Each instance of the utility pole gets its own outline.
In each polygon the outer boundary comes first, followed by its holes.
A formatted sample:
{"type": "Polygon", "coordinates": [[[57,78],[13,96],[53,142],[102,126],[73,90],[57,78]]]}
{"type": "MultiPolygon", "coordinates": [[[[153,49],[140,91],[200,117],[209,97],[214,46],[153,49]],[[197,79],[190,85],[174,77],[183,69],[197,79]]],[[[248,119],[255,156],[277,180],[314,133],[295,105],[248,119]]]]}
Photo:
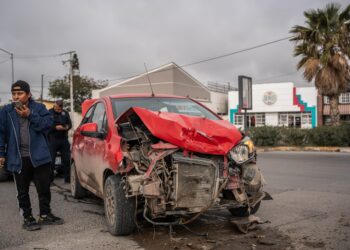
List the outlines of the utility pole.
{"type": "Polygon", "coordinates": [[[70,66],[69,73],[70,91],[70,103],[71,119],[73,126],[74,129],[74,110],[73,87],[73,63],[73,54],[77,53],[74,51],[70,51],[65,53],[59,54],[62,55],[60,56],[69,54],[70,55],[70,59],[66,61],[63,61],[63,65],[64,64],[67,62],[69,62],[69,68],[70,66]]]}
{"type": "Polygon", "coordinates": [[[14,82],[14,58],[13,53],[10,52],[4,49],[0,48],[0,50],[10,55],[11,60],[12,72],[12,82],[11,84],[15,83],[14,82]]]}
{"type": "Polygon", "coordinates": [[[43,102],[43,90],[44,80],[44,76],[42,73],[41,78],[41,93],[40,98],[42,104],[43,102]]]}
{"type": "Polygon", "coordinates": [[[70,73],[69,77],[70,83],[70,101],[71,117],[71,121],[73,125],[73,130],[74,128],[74,106],[73,89],[73,69],[72,65],[73,59],[73,53],[70,53],[70,73]]]}

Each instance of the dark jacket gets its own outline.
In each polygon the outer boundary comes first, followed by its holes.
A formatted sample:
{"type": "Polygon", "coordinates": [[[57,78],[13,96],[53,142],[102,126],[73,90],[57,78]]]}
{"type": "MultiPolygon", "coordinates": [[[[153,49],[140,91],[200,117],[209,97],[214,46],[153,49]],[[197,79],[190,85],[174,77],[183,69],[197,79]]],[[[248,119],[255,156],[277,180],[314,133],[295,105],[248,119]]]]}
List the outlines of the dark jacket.
{"type": "Polygon", "coordinates": [[[50,131],[49,132],[49,138],[56,139],[64,139],[62,138],[68,139],[68,130],[72,128],[72,123],[68,112],[64,110],[60,113],[56,112],[53,108],[49,110],[49,111],[53,118],[53,125],[50,131]],[[61,125],[67,128],[67,130],[56,130],[56,125],[61,125]]]}
{"type": "MultiPolygon", "coordinates": [[[[28,118],[29,123],[29,137],[30,143],[29,147],[31,161],[34,167],[37,167],[51,162],[51,157],[47,141],[46,135],[48,131],[52,126],[53,122],[52,117],[44,105],[36,102],[30,99],[28,106],[31,112],[28,118]]],[[[22,167],[22,161],[19,148],[20,138],[20,128],[18,116],[12,104],[8,104],[0,110],[0,157],[6,157],[6,169],[11,172],[20,172],[22,167]]]]}

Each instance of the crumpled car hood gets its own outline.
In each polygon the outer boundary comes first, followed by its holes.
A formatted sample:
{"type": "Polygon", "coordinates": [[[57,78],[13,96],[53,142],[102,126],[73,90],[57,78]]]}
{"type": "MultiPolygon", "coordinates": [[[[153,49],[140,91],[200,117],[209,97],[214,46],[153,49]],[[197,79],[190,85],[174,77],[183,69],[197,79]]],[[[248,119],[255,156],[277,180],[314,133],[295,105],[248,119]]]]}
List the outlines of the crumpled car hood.
{"type": "Polygon", "coordinates": [[[167,112],[153,111],[138,107],[132,107],[117,119],[117,123],[126,122],[126,117],[135,112],[145,125],[154,136],[162,140],[166,141],[186,150],[200,153],[220,155],[226,155],[232,147],[236,145],[242,138],[241,134],[233,125],[226,121],[222,120],[210,120],[205,118],[190,116],[167,112]]]}

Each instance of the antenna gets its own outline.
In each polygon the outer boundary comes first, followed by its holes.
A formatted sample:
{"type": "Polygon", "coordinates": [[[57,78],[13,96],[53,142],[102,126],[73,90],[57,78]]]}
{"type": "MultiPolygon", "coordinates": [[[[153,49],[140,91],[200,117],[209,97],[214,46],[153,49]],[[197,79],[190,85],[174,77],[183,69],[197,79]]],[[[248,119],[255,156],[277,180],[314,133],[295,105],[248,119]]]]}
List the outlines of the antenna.
{"type": "Polygon", "coordinates": [[[155,96],[151,82],[149,76],[148,70],[146,64],[147,63],[144,63],[145,71],[146,69],[147,76],[150,86],[152,94],[152,98],[153,97],[155,96]]]}

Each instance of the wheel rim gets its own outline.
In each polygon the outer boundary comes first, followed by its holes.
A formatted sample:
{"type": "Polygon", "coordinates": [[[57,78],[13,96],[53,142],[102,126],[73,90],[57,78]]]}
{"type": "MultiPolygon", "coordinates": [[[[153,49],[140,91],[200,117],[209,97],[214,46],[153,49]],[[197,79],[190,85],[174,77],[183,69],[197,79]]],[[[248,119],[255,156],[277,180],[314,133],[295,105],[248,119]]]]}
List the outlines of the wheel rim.
{"type": "Polygon", "coordinates": [[[108,220],[111,225],[113,225],[115,221],[115,201],[112,192],[112,187],[109,185],[107,185],[106,188],[105,201],[106,211],[106,215],[108,220]]]}
{"type": "Polygon", "coordinates": [[[75,186],[76,177],[75,168],[73,164],[71,167],[71,172],[70,176],[71,186],[72,195],[75,195],[76,191],[76,184],[75,186]]]}

